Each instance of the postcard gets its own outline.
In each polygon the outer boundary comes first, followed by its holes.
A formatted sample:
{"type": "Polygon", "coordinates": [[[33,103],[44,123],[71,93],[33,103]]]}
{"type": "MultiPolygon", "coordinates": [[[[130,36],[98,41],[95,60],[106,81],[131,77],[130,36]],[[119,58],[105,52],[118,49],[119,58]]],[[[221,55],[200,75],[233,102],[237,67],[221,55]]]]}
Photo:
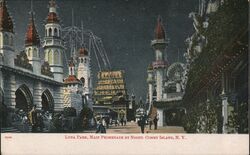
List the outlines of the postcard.
{"type": "Polygon", "coordinates": [[[249,154],[249,140],[248,81],[249,77],[248,68],[248,10],[249,2],[245,0],[126,0],[86,0],[82,1],[70,0],[0,0],[0,83],[1,137],[1,155],[14,154],[36,155],[45,154],[156,154],[249,154]]]}

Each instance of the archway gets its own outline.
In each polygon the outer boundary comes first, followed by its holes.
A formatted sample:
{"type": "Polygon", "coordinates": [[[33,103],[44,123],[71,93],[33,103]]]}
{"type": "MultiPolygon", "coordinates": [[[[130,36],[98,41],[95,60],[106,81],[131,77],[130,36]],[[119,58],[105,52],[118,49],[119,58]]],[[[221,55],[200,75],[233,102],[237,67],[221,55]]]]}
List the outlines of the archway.
{"type": "Polygon", "coordinates": [[[54,101],[53,97],[51,93],[47,88],[42,94],[41,99],[42,97],[42,110],[45,111],[53,112],[54,108],[54,101]]]}
{"type": "Polygon", "coordinates": [[[185,109],[183,108],[178,107],[176,108],[172,108],[164,110],[165,123],[170,126],[180,126],[181,124],[182,118],[185,113],[185,109]]]}
{"type": "Polygon", "coordinates": [[[16,106],[14,106],[18,109],[21,109],[26,112],[30,111],[32,108],[33,104],[32,95],[29,89],[26,85],[23,85],[21,86],[17,89],[15,93],[16,97],[15,102],[16,100],[16,106]]]}

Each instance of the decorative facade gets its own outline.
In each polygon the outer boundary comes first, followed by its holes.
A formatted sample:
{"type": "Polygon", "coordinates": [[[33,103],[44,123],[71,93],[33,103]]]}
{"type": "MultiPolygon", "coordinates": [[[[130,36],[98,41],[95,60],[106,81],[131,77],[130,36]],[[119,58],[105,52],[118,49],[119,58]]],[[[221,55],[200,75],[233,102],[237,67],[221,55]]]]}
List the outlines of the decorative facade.
{"type": "Polygon", "coordinates": [[[120,71],[103,71],[98,73],[98,82],[96,87],[94,90],[94,98],[95,102],[94,109],[97,108],[103,108],[100,106],[104,106],[112,111],[115,111],[118,115],[119,118],[128,116],[127,115],[128,103],[128,99],[126,85],[125,81],[124,72],[119,70],[120,71]]]}
{"type": "Polygon", "coordinates": [[[63,85],[62,54],[63,47],[60,32],[61,27],[57,18],[56,7],[55,1],[51,0],[50,3],[49,14],[47,20],[46,27],[45,25],[46,33],[44,40],[45,44],[41,48],[41,41],[35,25],[33,6],[31,5],[30,18],[25,38],[25,48],[19,52],[15,49],[15,37],[12,19],[8,12],[5,0],[1,0],[0,3],[0,87],[1,95],[0,100],[1,106],[7,107],[8,113],[6,117],[2,118],[5,126],[13,126],[12,115],[14,111],[20,111],[29,112],[33,106],[36,105],[37,109],[52,113],[62,111],[64,106],[63,99],[63,85]],[[45,50],[45,61],[44,58],[44,52],[45,50]]]}
{"type": "Polygon", "coordinates": [[[247,113],[248,102],[247,98],[248,84],[247,74],[248,66],[248,25],[247,21],[248,17],[248,2],[243,0],[239,1],[217,0],[212,1],[204,0],[200,0],[199,12],[189,14],[193,18],[195,33],[187,39],[188,50],[185,54],[187,62],[187,72],[185,80],[186,85],[185,94],[183,98],[183,104],[187,111],[183,124],[188,132],[209,133],[248,133],[248,120],[247,113]]]}

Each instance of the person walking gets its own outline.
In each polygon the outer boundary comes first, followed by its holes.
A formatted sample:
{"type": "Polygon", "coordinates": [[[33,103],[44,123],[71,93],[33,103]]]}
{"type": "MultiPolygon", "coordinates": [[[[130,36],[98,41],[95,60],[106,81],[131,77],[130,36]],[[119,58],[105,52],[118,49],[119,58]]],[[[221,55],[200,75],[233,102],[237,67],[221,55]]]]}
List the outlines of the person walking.
{"type": "Polygon", "coordinates": [[[122,117],[120,120],[122,127],[124,123],[124,118],[122,117]]]}
{"type": "Polygon", "coordinates": [[[127,120],[125,116],[123,122],[124,120],[124,126],[126,126],[127,120]]]}
{"type": "Polygon", "coordinates": [[[37,119],[38,125],[40,132],[43,132],[44,124],[43,118],[41,113],[38,113],[38,118],[37,116],[38,121],[37,119]]]}
{"type": "Polygon", "coordinates": [[[24,133],[29,132],[29,123],[27,115],[27,113],[25,113],[22,119],[23,128],[23,132],[26,132],[24,133]]]}
{"type": "Polygon", "coordinates": [[[156,115],[153,121],[154,123],[154,130],[157,130],[158,117],[156,115]]]}
{"type": "Polygon", "coordinates": [[[106,128],[109,128],[109,124],[110,120],[109,117],[105,117],[105,120],[106,128]]]}
{"type": "Polygon", "coordinates": [[[106,130],[103,124],[102,125],[102,121],[100,120],[97,125],[97,129],[96,133],[106,133],[106,130]]]}
{"type": "Polygon", "coordinates": [[[138,123],[141,128],[141,133],[144,133],[146,122],[146,115],[145,115],[141,117],[138,123]]]}
{"type": "Polygon", "coordinates": [[[29,119],[32,126],[32,132],[37,132],[37,125],[38,121],[37,114],[36,105],[34,105],[32,109],[29,113],[29,119]]]}
{"type": "Polygon", "coordinates": [[[149,128],[151,131],[152,127],[153,122],[151,116],[149,119],[149,128]]]}

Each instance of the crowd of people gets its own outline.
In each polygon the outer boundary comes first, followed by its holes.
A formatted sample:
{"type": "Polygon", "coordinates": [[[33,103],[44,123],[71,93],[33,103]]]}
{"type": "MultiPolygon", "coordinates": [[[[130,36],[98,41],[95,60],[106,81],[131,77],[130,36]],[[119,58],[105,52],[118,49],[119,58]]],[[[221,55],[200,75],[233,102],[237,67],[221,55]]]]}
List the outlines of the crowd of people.
{"type": "MultiPolygon", "coordinates": [[[[109,125],[122,126],[126,126],[127,121],[125,117],[122,117],[119,119],[116,118],[114,119],[113,120],[108,117],[103,117],[105,118],[101,118],[97,119],[97,124],[96,133],[106,133],[106,129],[107,129],[111,126],[109,125]]],[[[142,115],[137,122],[139,127],[140,127],[141,131],[141,133],[144,133],[146,125],[148,124],[149,125],[149,129],[152,130],[152,125],[154,125],[154,130],[157,130],[158,122],[159,119],[158,116],[153,117],[153,120],[152,118],[147,116],[148,115],[142,115]]]]}
{"type": "MultiPolygon", "coordinates": [[[[45,126],[44,122],[47,117],[45,119],[45,115],[47,115],[43,113],[45,112],[41,112],[36,109],[36,105],[35,104],[32,108],[32,110],[28,112],[24,112],[23,110],[19,110],[13,117],[12,119],[17,122],[18,121],[22,123],[23,127],[23,132],[30,132],[30,126],[31,128],[31,132],[35,132],[33,133],[39,132],[43,132],[45,127],[45,126]]],[[[114,118],[106,117],[96,118],[96,133],[106,133],[106,129],[110,128],[110,125],[119,126],[126,126],[127,122],[127,121],[126,117],[122,116],[119,118],[114,118]]],[[[142,115],[137,122],[141,130],[141,133],[144,133],[146,125],[149,125],[149,130],[152,130],[152,126],[154,125],[154,130],[157,130],[158,116],[153,117],[149,117],[146,115],[142,115]]]]}

